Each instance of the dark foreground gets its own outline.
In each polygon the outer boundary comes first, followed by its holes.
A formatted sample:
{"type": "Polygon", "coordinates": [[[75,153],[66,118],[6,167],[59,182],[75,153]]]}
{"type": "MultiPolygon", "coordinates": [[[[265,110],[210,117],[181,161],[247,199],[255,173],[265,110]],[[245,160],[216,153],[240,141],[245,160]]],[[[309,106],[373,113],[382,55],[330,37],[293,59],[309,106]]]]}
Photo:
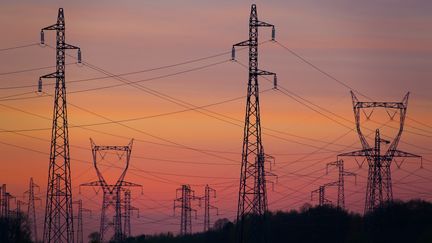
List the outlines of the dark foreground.
{"type": "MultiPolygon", "coordinates": [[[[383,206],[372,213],[364,216],[347,212],[336,208],[328,207],[311,207],[305,206],[299,211],[268,213],[264,224],[257,224],[257,219],[251,218],[246,219],[246,234],[254,236],[247,243],[263,242],[270,243],[288,242],[297,243],[324,243],[329,242],[370,243],[393,242],[416,243],[432,243],[432,203],[415,200],[407,202],[396,202],[383,206]],[[257,241],[260,236],[262,241],[257,241]]],[[[136,243],[227,243],[236,242],[235,233],[235,223],[230,222],[226,219],[220,219],[215,224],[211,231],[180,237],[169,233],[157,235],[145,235],[129,238],[123,242],[136,243]]],[[[30,242],[30,235],[25,216],[7,219],[0,218],[0,242],[30,242]]],[[[89,237],[90,242],[97,243],[93,233],[93,237],[89,237]]]]}
{"type": "MultiPolygon", "coordinates": [[[[266,218],[267,223],[255,231],[265,236],[267,243],[291,242],[296,243],[324,243],[328,242],[371,243],[385,242],[390,243],[396,242],[413,243],[432,243],[432,203],[416,200],[407,202],[395,202],[378,209],[373,213],[363,216],[346,212],[332,207],[317,207],[313,208],[305,207],[299,211],[269,213],[266,218]]],[[[171,234],[166,234],[151,236],[144,235],[129,239],[125,242],[142,243],[226,243],[235,242],[235,224],[221,220],[219,220],[210,232],[181,237],[175,237],[171,234]]],[[[251,243],[257,241],[252,239],[251,243]]]]}

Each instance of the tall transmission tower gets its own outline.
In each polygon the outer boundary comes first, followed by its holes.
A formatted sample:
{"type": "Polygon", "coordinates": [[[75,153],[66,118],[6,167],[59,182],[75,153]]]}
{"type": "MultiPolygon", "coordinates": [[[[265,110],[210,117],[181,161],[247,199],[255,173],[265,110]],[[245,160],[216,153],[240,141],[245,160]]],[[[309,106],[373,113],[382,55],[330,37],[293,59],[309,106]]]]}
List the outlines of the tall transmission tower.
{"type": "Polygon", "coordinates": [[[113,228],[114,232],[113,241],[122,241],[124,238],[124,234],[122,226],[122,190],[131,187],[142,187],[142,185],[137,184],[125,181],[125,177],[129,166],[133,140],[126,146],[101,146],[97,145],[90,139],[92,148],[93,162],[98,178],[98,180],[93,182],[81,184],[80,186],[85,186],[98,187],[102,189],[103,193],[100,227],[100,233],[101,241],[106,240],[108,229],[113,228]],[[103,160],[108,152],[116,152],[120,161],[124,159],[125,166],[121,174],[114,185],[107,182],[98,166],[98,160],[103,160]],[[114,216],[112,221],[108,216],[109,211],[113,211],[114,216]]]}
{"type": "MultiPolygon", "coordinates": [[[[401,102],[360,102],[351,90],[352,100],[357,132],[359,136],[363,149],[361,150],[340,154],[339,156],[343,156],[366,157],[369,166],[368,173],[368,178],[364,211],[366,213],[373,211],[377,207],[386,202],[391,202],[393,198],[391,175],[391,163],[396,157],[406,158],[410,157],[421,158],[420,156],[399,150],[397,148],[399,142],[403,131],[408,102],[409,94],[408,92],[401,102]],[[392,142],[381,138],[380,130],[376,128],[375,135],[375,142],[372,148],[361,130],[361,112],[363,111],[368,120],[376,108],[384,108],[391,120],[399,113],[399,130],[392,142]],[[388,144],[388,149],[382,153],[381,143],[388,144]],[[370,110],[369,115],[364,110],[370,110]]],[[[359,164],[360,168],[363,165],[359,164]]]]}
{"type": "Polygon", "coordinates": [[[56,72],[39,77],[38,91],[42,92],[42,79],[47,78],[52,78],[56,79],[55,90],[53,119],[49,166],[45,216],[43,242],[53,242],[57,243],[66,242],[70,243],[74,242],[73,231],[72,189],[71,178],[68,130],[65,76],[65,51],[69,49],[78,49],[78,63],[81,59],[80,48],[66,43],[65,40],[65,21],[63,8],[59,8],[58,13],[57,23],[50,26],[46,27],[41,30],[41,44],[45,44],[44,35],[45,30],[56,30],[56,72]],[[55,187],[57,174],[60,183],[57,194],[55,187]],[[58,222],[54,222],[55,215],[59,215],[58,222]]]}
{"type": "Polygon", "coordinates": [[[218,212],[218,208],[212,205],[211,202],[212,194],[214,199],[215,197],[216,199],[216,190],[207,185],[205,186],[204,203],[204,232],[208,231],[210,228],[210,210],[213,209],[217,211],[217,215],[219,214],[218,212]]]}
{"type": "Polygon", "coordinates": [[[36,188],[40,189],[38,185],[34,183],[32,176],[30,179],[29,185],[29,189],[24,193],[29,195],[28,196],[28,200],[27,205],[28,206],[27,210],[27,214],[29,227],[31,231],[32,239],[34,242],[38,242],[37,226],[36,219],[35,201],[37,200],[41,200],[40,198],[35,196],[35,188],[36,188]]]}
{"type": "Polygon", "coordinates": [[[131,190],[127,189],[124,192],[124,196],[123,205],[124,211],[123,216],[124,220],[123,225],[124,223],[123,229],[124,237],[127,238],[131,236],[131,221],[130,223],[131,216],[133,211],[137,211],[137,217],[139,217],[139,209],[131,205],[131,200],[132,202],[131,195],[131,190]]]}
{"type": "Polygon", "coordinates": [[[78,200],[73,202],[73,204],[76,204],[78,208],[78,211],[76,219],[77,219],[77,225],[76,242],[78,243],[82,243],[84,242],[83,233],[83,212],[87,212],[91,214],[92,211],[88,209],[84,208],[83,209],[83,204],[81,199],[78,200]]]}
{"type": "Polygon", "coordinates": [[[334,162],[327,163],[326,168],[326,172],[328,175],[328,168],[332,166],[334,166],[338,168],[338,180],[337,184],[338,190],[337,203],[337,207],[344,209],[345,209],[345,196],[344,191],[345,193],[344,186],[344,177],[347,176],[354,176],[356,179],[356,174],[352,172],[346,171],[345,172],[344,165],[344,161],[342,160],[338,160],[334,162]]]}
{"type": "Polygon", "coordinates": [[[275,30],[274,25],[258,20],[256,4],[252,4],[251,9],[249,23],[249,39],[232,46],[232,59],[235,60],[235,47],[249,46],[249,75],[247,93],[247,98],[242,155],[242,159],[238,200],[237,221],[239,225],[238,231],[239,242],[248,241],[244,239],[244,220],[246,215],[252,215],[263,216],[268,209],[266,189],[266,172],[264,166],[266,157],[262,143],[261,134],[261,125],[259,99],[259,88],[258,77],[264,75],[273,75],[276,86],[276,74],[271,72],[258,69],[258,31],[259,27],[272,27],[272,41],[275,37],[275,30]]]}
{"type": "Polygon", "coordinates": [[[192,211],[194,211],[196,217],[196,210],[192,208],[192,203],[191,205],[192,200],[201,199],[197,197],[196,198],[194,191],[192,190],[191,189],[190,185],[182,185],[182,187],[177,189],[176,192],[176,198],[174,201],[174,205],[173,210],[174,208],[174,214],[177,207],[181,209],[181,218],[180,231],[180,235],[187,235],[192,233],[192,211]],[[181,192],[181,197],[179,197],[179,192],[181,192]]]}

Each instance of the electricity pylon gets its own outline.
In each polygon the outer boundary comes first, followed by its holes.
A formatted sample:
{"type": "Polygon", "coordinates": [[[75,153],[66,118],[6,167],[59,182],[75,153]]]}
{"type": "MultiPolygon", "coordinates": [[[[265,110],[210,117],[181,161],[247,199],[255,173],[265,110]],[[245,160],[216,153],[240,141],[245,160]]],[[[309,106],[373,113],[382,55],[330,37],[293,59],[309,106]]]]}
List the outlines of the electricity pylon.
{"type": "Polygon", "coordinates": [[[276,86],[276,74],[271,72],[258,69],[258,31],[259,27],[272,27],[272,38],[274,41],[275,33],[274,25],[258,20],[257,9],[254,3],[251,8],[249,23],[249,39],[232,46],[232,59],[235,60],[235,46],[249,46],[249,75],[247,93],[247,98],[242,155],[242,159],[238,200],[237,220],[238,224],[238,238],[240,243],[249,240],[244,238],[244,220],[247,215],[263,216],[268,209],[266,189],[266,172],[264,167],[266,155],[265,155],[261,137],[261,125],[259,99],[259,88],[258,77],[264,75],[273,75],[276,86]]]}
{"type": "Polygon", "coordinates": [[[26,204],[26,202],[20,200],[16,200],[16,208],[15,212],[16,214],[16,218],[22,217],[22,212],[23,214],[22,207],[22,206],[26,204]]]}
{"type": "Polygon", "coordinates": [[[338,168],[338,180],[337,184],[338,190],[337,203],[337,207],[342,208],[340,209],[345,209],[345,202],[344,177],[347,176],[354,176],[356,179],[356,174],[352,172],[346,171],[345,172],[344,165],[344,161],[342,160],[338,160],[334,162],[327,163],[326,168],[326,172],[328,175],[328,169],[330,166],[334,166],[338,168]]]}
{"type": "Polygon", "coordinates": [[[210,228],[210,211],[211,209],[216,210],[217,215],[219,214],[218,212],[218,208],[212,205],[211,202],[212,194],[214,199],[215,197],[216,199],[216,190],[207,185],[205,186],[204,203],[204,232],[208,231],[210,228]]]}
{"type": "Polygon", "coordinates": [[[6,184],[2,184],[2,186],[0,188],[0,215],[1,217],[5,217],[7,216],[6,205],[7,200],[6,199],[6,192],[7,194],[6,188],[6,184]]]}
{"type": "Polygon", "coordinates": [[[30,228],[33,242],[38,242],[37,226],[36,219],[35,201],[37,200],[41,200],[40,198],[35,196],[35,190],[33,189],[37,188],[39,189],[38,185],[34,183],[32,176],[30,179],[29,185],[29,189],[24,193],[29,195],[28,196],[28,200],[27,204],[28,208],[27,209],[27,213],[29,228],[30,228]]]}
{"type": "Polygon", "coordinates": [[[41,30],[41,44],[45,44],[44,35],[44,30],[52,30],[56,31],[56,72],[39,77],[38,91],[42,92],[42,78],[56,78],[55,87],[54,106],[49,166],[45,216],[43,241],[46,243],[54,242],[59,243],[65,242],[70,243],[74,243],[73,228],[72,191],[70,164],[67,112],[65,76],[65,60],[66,50],[71,49],[78,49],[78,60],[80,63],[81,55],[80,48],[66,43],[65,40],[65,23],[64,12],[61,7],[58,11],[57,23],[50,26],[46,27],[41,30]],[[56,191],[56,180],[57,174],[59,177],[59,187],[56,191]],[[55,217],[60,222],[54,222],[55,217]]]}
{"type": "MultiPolygon", "coordinates": [[[[357,132],[359,136],[363,149],[338,155],[343,156],[366,157],[369,167],[364,212],[369,213],[382,204],[393,200],[392,184],[391,179],[391,164],[395,157],[405,158],[410,157],[421,158],[421,156],[399,150],[397,148],[399,142],[403,131],[409,96],[409,91],[405,96],[401,102],[360,102],[352,91],[351,92],[357,132]],[[384,108],[388,115],[392,120],[399,112],[399,129],[393,141],[382,139],[380,134],[380,130],[376,128],[375,135],[375,143],[372,148],[361,130],[361,110],[365,113],[367,119],[370,118],[375,108],[384,108]],[[387,150],[382,153],[381,148],[382,143],[389,145],[387,150]],[[369,116],[364,110],[370,110],[369,116]]],[[[360,168],[363,165],[359,164],[360,168]]]]}
{"type": "Polygon", "coordinates": [[[91,214],[92,211],[83,207],[82,200],[80,199],[78,200],[73,202],[73,204],[76,204],[78,209],[77,218],[76,216],[77,222],[77,230],[76,237],[77,235],[76,242],[79,243],[83,243],[83,212],[87,212],[91,214]]]}
{"type": "Polygon", "coordinates": [[[101,241],[105,240],[107,231],[112,227],[114,230],[113,241],[120,241],[124,240],[124,233],[122,227],[122,190],[131,187],[143,187],[141,185],[125,181],[125,177],[129,166],[133,140],[126,146],[102,146],[96,145],[90,138],[92,149],[93,163],[98,177],[98,181],[82,184],[79,186],[101,187],[103,194],[103,198],[101,214],[100,229],[100,233],[101,241]],[[106,154],[113,151],[118,154],[120,162],[123,158],[125,161],[125,166],[121,174],[115,184],[108,184],[98,166],[98,160],[101,159],[103,160],[106,154]],[[114,213],[113,221],[108,218],[108,214],[110,210],[115,212],[114,213]]]}
{"type": "Polygon", "coordinates": [[[326,198],[325,193],[325,188],[328,187],[333,186],[337,186],[338,182],[337,181],[335,182],[327,183],[323,185],[319,186],[319,188],[315,190],[311,191],[311,201],[313,201],[313,195],[317,193],[319,194],[318,200],[319,204],[319,206],[330,205],[332,204],[332,201],[326,198]]]}
{"type": "Polygon", "coordinates": [[[131,217],[133,211],[137,211],[137,217],[139,217],[139,209],[131,205],[131,190],[127,189],[124,192],[123,208],[124,208],[123,218],[124,220],[123,225],[124,223],[123,229],[123,233],[125,238],[127,238],[131,236],[131,225],[130,221],[131,217]]]}
{"type": "Polygon", "coordinates": [[[174,204],[173,209],[175,214],[176,207],[181,209],[181,218],[180,231],[180,235],[187,235],[192,233],[192,211],[194,211],[195,212],[195,216],[196,218],[196,210],[192,208],[192,203],[191,205],[192,200],[199,200],[201,199],[195,196],[195,192],[191,189],[190,185],[182,185],[182,187],[177,189],[176,192],[176,199],[174,200],[174,204]],[[179,197],[178,192],[181,191],[181,197],[179,197]]]}

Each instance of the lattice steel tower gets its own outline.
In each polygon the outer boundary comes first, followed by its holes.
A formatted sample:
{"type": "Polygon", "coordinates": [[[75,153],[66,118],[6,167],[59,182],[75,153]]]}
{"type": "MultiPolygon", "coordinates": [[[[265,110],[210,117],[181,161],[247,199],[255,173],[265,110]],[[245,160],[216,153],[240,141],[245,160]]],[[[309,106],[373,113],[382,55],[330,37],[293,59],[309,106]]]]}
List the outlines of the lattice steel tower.
{"type": "Polygon", "coordinates": [[[133,211],[137,211],[137,217],[139,217],[139,209],[131,205],[132,198],[131,197],[131,190],[127,189],[124,192],[124,197],[122,201],[123,203],[123,225],[124,223],[123,229],[123,233],[125,238],[127,238],[131,236],[131,221],[130,223],[132,213],[133,211]]]}
{"type": "Polygon", "coordinates": [[[30,178],[29,187],[28,191],[25,192],[25,194],[28,194],[28,200],[27,204],[28,206],[27,211],[28,221],[29,227],[31,231],[32,240],[35,242],[38,242],[37,226],[36,219],[35,201],[37,200],[41,200],[40,198],[35,196],[35,188],[39,188],[39,186],[38,185],[34,183],[33,178],[30,178]]]}
{"type": "Polygon", "coordinates": [[[195,193],[191,189],[190,185],[182,185],[182,187],[177,189],[176,192],[176,199],[174,200],[174,204],[173,209],[175,214],[175,212],[176,207],[181,209],[181,218],[180,231],[180,235],[187,235],[192,233],[192,211],[194,211],[196,216],[196,210],[192,208],[192,200],[200,199],[197,197],[195,197],[195,193]],[[179,192],[181,192],[181,197],[178,196],[179,192]]]}
{"type": "Polygon", "coordinates": [[[326,168],[326,172],[328,175],[328,169],[330,166],[334,166],[338,168],[338,180],[336,183],[337,188],[338,186],[337,199],[337,207],[344,209],[345,209],[345,192],[344,188],[345,180],[345,176],[354,176],[356,179],[356,174],[352,172],[346,171],[345,172],[344,165],[344,161],[342,160],[338,160],[334,162],[327,163],[326,168]]]}
{"type": "Polygon", "coordinates": [[[266,179],[265,178],[266,172],[264,167],[266,155],[265,155],[261,137],[261,127],[259,97],[259,86],[258,77],[262,75],[273,75],[276,85],[276,74],[271,72],[260,70],[258,67],[258,31],[259,27],[272,27],[272,40],[274,40],[275,34],[275,30],[274,25],[258,20],[256,5],[252,4],[249,22],[249,39],[232,46],[232,59],[235,60],[235,46],[249,46],[249,75],[247,93],[247,98],[242,155],[242,159],[238,200],[237,220],[239,224],[239,238],[240,242],[244,242],[243,232],[244,228],[243,221],[246,215],[255,215],[262,216],[267,210],[266,179]]]}
{"type": "Polygon", "coordinates": [[[65,23],[64,12],[61,7],[58,11],[57,23],[53,25],[46,27],[41,30],[41,44],[44,44],[44,30],[56,30],[56,72],[40,77],[38,87],[38,91],[42,92],[42,78],[52,78],[56,79],[55,85],[54,106],[49,168],[46,201],[46,205],[44,229],[44,242],[53,242],[57,243],[66,242],[70,243],[74,242],[73,233],[72,187],[71,182],[70,160],[69,149],[68,128],[66,100],[65,71],[65,51],[68,49],[78,49],[78,60],[80,63],[81,55],[79,47],[67,44],[65,41],[65,23]],[[57,196],[55,187],[57,174],[60,179],[59,192],[57,196]],[[55,215],[60,215],[60,221],[56,225],[54,222],[55,215]]]}
{"type": "Polygon", "coordinates": [[[125,181],[125,178],[129,165],[132,148],[133,140],[126,146],[101,146],[97,145],[90,139],[92,148],[93,162],[98,177],[98,181],[81,184],[80,186],[100,187],[103,192],[103,198],[101,214],[100,229],[100,233],[101,241],[106,240],[106,233],[110,228],[114,228],[114,233],[113,240],[117,242],[124,240],[124,233],[122,225],[122,193],[125,188],[132,187],[143,187],[141,185],[125,181]],[[122,153],[118,155],[120,160],[125,159],[125,166],[121,174],[115,184],[108,184],[101,171],[98,166],[97,160],[104,159],[107,152],[114,152],[122,153]],[[108,217],[109,210],[114,212],[114,216],[112,220],[108,217]]]}
{"type": "Polygon", "coordinates": [[[82,243],[84,242],[83,233],[83,212],[87,212],[91,214],[91,210],[84,208],[83,209],[83,204],[81,199],[78,200],[73,202],[73,204],[76,204],[78,209],[77,218],[76,216],[77,221],[77,225],[76,242],[78,243],[82,243]]]}
{"type": "Polygon", "coordinates": [[[216,210],[218,216],[218,208],[212,205],[211,202],[211,197],[216,198],[216,190],[207,185],[205,186],[204,203],[204,232],[208,231],[210,228],[210,210],[212,209],[216,210]]]}
{"type": "Polygon", "coordinates": [[[408,102],[409,94],[408,92],[401,102],[360,102],[352,91],[351,92],[352,99],[357,131],[363,148],[362,150],[340,154],[339,156],[361,156],[366,157],[369,166],[368,173],[368,178],[364,211],[366,213],[373,211],[377,207],[386,202],[389,202],[393,200],[392,184],[391,179],[391,164],[395,157],[400,157],[404,158],[409,157],[415,157],[419,158],[421,156],[398,150],[397,147],[403,131],[408,102]],[[361,127],[361,111],[366,110],[371,110],[370,114],[366,115],[368,119],[372,114],[375,108],[384,108],[392,120],[396,114],[399,113],[399,130],[392,142],[381,138],[380,130],[376,128],[375,135],[375,143],[373,147],[371,146],[362,132],[361,127]],[[390,144],[387,150],[382,153],[381,143],[390,144]],[[394,111],[393,115],[390,111],[394,111]]]}

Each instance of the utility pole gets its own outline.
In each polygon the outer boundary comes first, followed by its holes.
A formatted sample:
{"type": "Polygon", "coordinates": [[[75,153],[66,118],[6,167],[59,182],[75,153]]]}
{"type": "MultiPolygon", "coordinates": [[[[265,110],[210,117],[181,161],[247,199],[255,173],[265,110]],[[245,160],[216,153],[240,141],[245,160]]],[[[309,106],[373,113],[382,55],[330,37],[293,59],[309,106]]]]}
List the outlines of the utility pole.
{"type": "Polygon", "coordinates": [[[87,212],[91,214],[92,211],[83,207],[82,200],[80,199],[78,200],[73,202],[73,204],[76,204],[78,208],[78,213],[76,218],[78,222],[77,223],[77,243],[83,243],[83,212],[87,212]]]}
{"type": "Polygon", "coordinates": [[[238,200],[237,221],[239,225],[237,235],[240,243],[248,241],[244,236],[244,220],[247,215],[263,216],[268,209],[266,189],[266,172],[264,167],[266,156],[262,143],[261,134],[261,125],[259,99],[259,88],[258,77],[264,75],[270,75],[274,77],[274,83],[276,89],[276,74],[271,72],[258,69],[258,31],[259,27],[272,27],[272,41],[275,37],[275,30],[274,25],[258,20],[256,4],[252,4],[249,23],[249,39],[232,46],[232,60],[235,60],[235,47],[249,46],[249,75],[247,93],[247,98],[242,155],[242,159],[238,200]]]}
{"type": "Polygon", "coordinates": [[[121,196],[122,192],[125,188],[136,187],[142,187],[142,185],[137,184],[125,181],[125,177],[129,166],[131,153],[132,150],[133,138],[127,146],[103,146],[97,145],[90,139],[92,148],[93,162],[98,178],[98,180],[93,182],[81,184],[80,186],[100,187],[103,192],[103,198],[101,214],[100,231],[101,241],[107,239],[107,233],[110,228],[114,229],[114,241],[120,241],[124,240],[124,233],[122,227],[122,200],[121,196]],[[113,152],[113,151],[117,153],[120,162],[124,160],[125,166],[121,174],[115,184],[108,184],[98,166],[98,160],[103,160],[108,152],[113,152]],[[112,221],[108,216],[109,211],[113,211],[114,216],[112,221]]]}
{"type": "Polygon", "coordinates": [[[32,176],[30,179],[29,185],[29,189],[24,193],[29,195],[28,196],[28,200],[27,204],[28,206],[27,211],[28,221],[29,227],[31,231],[32,239],[34,242],[38,242],[37,226],[36,219],[35,201],[37,200],[41,200],[40,198],[35,196],[35,192],[34,189],[36,188],[40,189],[38,185],[34,183],[32,176]]]}
{"type": "Polygon", "coordinates": [[[204,210],[205,208],[204,217],[204,232],[208,231],[210,228],[210,210],[213,209],[217,210],[217,215],[219,214],[218,212],[218,208],[212,205],[210,201],[211,199],[211,195],[213,195],[213,198],[216,198],[216,190],[207,185],[205,186],[204,203],[204,210]]]}
{"type": "Polygon", "coordinates": [[[47,191],[43,241],[46,243],[54,242],[59,243],[65,242],[70,243],[74,243],[73,232],[72,190],[71,177],[68,130],[65,76],[65,60],[66,50],[71,49],[78,49],[78,62],[81,62],[81,55],[80,48],[66,43],[65,40],[65,21],[63,8],[59,8],[58,13],[57,23],[50,26],[46,27],[41,30],[41,44],[45,44],[44,35],[44,30],[52,30],[56,31],[56,72],[39,77],[38,91],[42,93],[42,79],[47,78],[52,78],[56,79],[55,89],[53,118],[49,168],[48,175],[48,182],[47,191]],[[57,175],[59,175],[59,183],[58,194],[56,191],[56,185],[57,175]],[[54,220],[61,220],[55,224],[54,220]]]}
{"type": "Polygon", "coordinates": [[[344,161],[342,160],[338,160],[334,162],[327,163],[326,168],[326,174],[328,174],[328,169],[330,166],[334,166],[338,168],[338,182],[337,184],[338,188],[337,207],[343,209],[345,209],[345,205],[344,186],[344,177],[347,176],[354,176],[356,179],[356,174],[352,172],[346,171],[344,169],[344,161]]]}
{"type": "Polygon", "coordinates": [[[193,189],[192,191],[190,185],[182,185],[182,187],[177,189],[176,192],[176,198],[174,201],[174,205],[173,210],[174,208],[174,215],[175,213],[176,208],[181,208],[181,218],[180,231],[180,235],[187,235],[192,233],[192,223],[191,214],[193,210],[195,213],[195,218],[196,216],[196,210],[192,208],[191,202],[192,200],[201,199],[197,197],[196,198],[193,189]],[[179,197],[179,192],[181,192],[181,197],[179,197]]]}
{"type": "MultiPolygon", "coordinates": [[[[338,156],[366,157],[369,166],[368,173],[368,178],[364,211],[365,213],[369,213],[382,204],[393,200],[392,184],[391,179],[391,163],[396,157],[406,158],[410,157],[421,158],[421,156],[399,150],[397,148],[399,142],[403,131],[409,96],[409,91],[405,96],[401,102],[360,102],[351,90],[352,99],[357,131],[363,148],[362,150],[339,154],[338,156]],[[399,112],[399,130],[392,142],[381,138],[379,129],[375,130],[375,142],[372,148],[361,130],[361,112],[363,111],[367,119],[370,118],[375,108],[383,108],[392,120],[399,112]],[[388,144],[388,149],[382,153],[381,143],[388,144]],[[365,111],[370,110],[369,116],[365,111]]],[[[359,168],[363,165],[359,163],[359,168]]],[[[400,167],[401,163],[396,165],[400,167]]]]}
{"type": "Polygon", "coordinates": [[[124,206],[124,212],[123,216],[124,220],[124,224],[123,231],[125,238],[127,238],[131,236],[131,225],[130,221],[131,217],[133,211],[137,211],[137,216],[139,219],[139,209],[131,205],[131,190],[127,189],[126,189],[124,193],[124,202],[123,200],[124,206]]]}

